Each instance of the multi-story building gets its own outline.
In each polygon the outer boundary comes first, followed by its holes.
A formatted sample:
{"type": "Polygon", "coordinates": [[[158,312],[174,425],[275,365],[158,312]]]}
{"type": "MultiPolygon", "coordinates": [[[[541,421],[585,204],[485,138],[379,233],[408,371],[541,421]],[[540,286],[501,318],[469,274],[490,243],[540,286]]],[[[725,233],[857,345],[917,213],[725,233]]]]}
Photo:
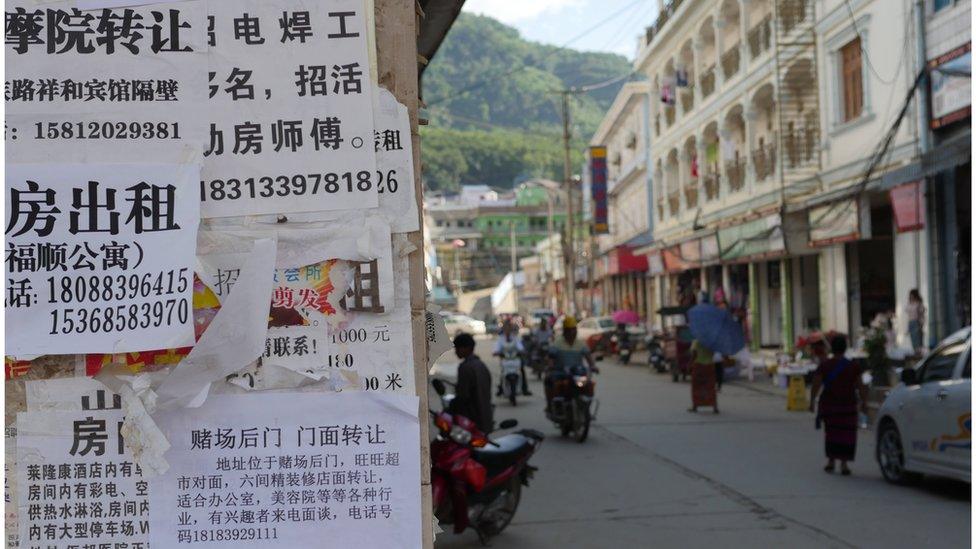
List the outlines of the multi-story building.
{"type": "Polygon", "coordinates": [[[547,237],[550,230],[559,232],[566,222],[565,205],[557,183],[545,180],[532,180],[522,184],[512,193],[498,193],[485,186],[464,186],[460,194],[433,198],[425,202],[425,220],[435,252],[441,278],[440,283],[456,291],[491,287],[499,283],[511,269],[513,250],[516,261],[533,253],[536,244],[547,237]]]}
{"type": "MultiPolygon", "coordinates": [[[[659,17],[643,37],[634,68],[647,83],[627,84],[590,144],[608,146],[611,221],[621,226],[600,241],[605,275],[619,263],[620,247],[646,227],[654,240],[626,251],[645,256],[652,304],[684,304],[704,296],[723,298],[747,323],[752,346],[790,347],[799,333],[820,328],[841,330],[855,336],[880,313],[894,313],[905,344],[904,311],[909,289],[918,288],[933,304],[932,338],[968,321],[968,311],[947,310],[969,293],[968,262],[970,245],[960,220],[969,218],[969,1],[921,0],[925,30],[937,33],[939,46],[917,47],[926,41],[913,14],[917,0],[676,0],[661,6],[659,17]],[[931,71],[934,113],[925,119],[927,87],[915,85],[925,60],[931,68],[947,62],[949,69],[931,71]],[[638,179],[642,160],[649,203],[644,224],[629,190],[638,179]],[[647,86],[646,116],[632,121],[637,86],[647,86]],[[941,144],[937,149],[925,144],[929,136],[941,144]],[[629,144],[638,143],[641,150],[630,152],[629,144]]],[[[641,304],[616,291],[612,275],[607,300],[614,307],[641,304]]]]}

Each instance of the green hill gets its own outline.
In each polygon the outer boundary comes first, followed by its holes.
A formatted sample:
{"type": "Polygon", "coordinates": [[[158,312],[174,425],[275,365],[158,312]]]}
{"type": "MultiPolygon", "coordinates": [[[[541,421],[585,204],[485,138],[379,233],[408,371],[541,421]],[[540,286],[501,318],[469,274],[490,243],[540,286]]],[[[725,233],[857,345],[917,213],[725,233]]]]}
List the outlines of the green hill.
{"type": "MultiPolygon", "coordinates": [[[[488,17],[462,13],[422,78],[423,96],[428,106],[430,125],[421,129],[425,185],[431,190],[454,189],[463,184],[481,183],[503,188],[511,187],[517,180],[532,177],[562,178],[562,161],[560,97],[554,90],[606,81],[627,73],[631,67],[625,58],[614,54],[579,52],[527,41],[516,30],[488,17]]],[[[616,95],[622,82],[589,93],[573,96],[572,103],[574,166],[581,161],[580,151],[616,95]]]]}

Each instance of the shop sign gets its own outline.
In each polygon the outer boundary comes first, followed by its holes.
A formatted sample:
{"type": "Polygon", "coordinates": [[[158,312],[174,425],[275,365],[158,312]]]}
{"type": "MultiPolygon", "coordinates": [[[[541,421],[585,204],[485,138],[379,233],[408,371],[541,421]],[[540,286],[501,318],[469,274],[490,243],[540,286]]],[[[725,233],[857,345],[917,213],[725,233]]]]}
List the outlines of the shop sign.
{"type": "Polygon", "coordinates": [[[859,205],[857,199],[849,199],[810,209],[808,213],[810,242],[810,246],[825,246],[837,243],[856,240],[860,237],[859,222],[859,205]]]}
{"type": "Polygon", "coordinates": [[[969,118],[971,111],[971,41],[929,62],[931,89],[931,119],[930,124],[933,129],[938,129],[955,122],[969,118]]]}
{"type": "Polygon", "coordinates": [[[648,268],[649,274],[653,276],[662,275],[665,271],[665,267],[661,252],[657,251],[647,253],[648,268]]]}
{"type": "Polygon", "coordinates": [[[916,181],[892,188],[889,192],[895,220],[896,229],[899,233],[919,230],[925,227],[924,187],[921,181],[916,181]]]}
{"type": "Polygon", "coordinates": [[[772,215],[748,222],[718,230],[718,238],[722,261],[735,260],[757,257],[765,257],[779,255],[785,252],[785,248],[781,220],[779,215],[772,215]]]}
{"type": "Polygon", "coordinates": [[[609,234],[607,195],[607,182],[608,178],[607,167],[607,150],[605,146],[595,146],[590,148],[591,194],[593,206],[593,234],[609,234]]]}
{"type": "Polygon", "coordinates": [[[701,261],[704,263],[714,263],[719,261],[721,257],[717,234],[711,234],[700,239],[701,261]]]}

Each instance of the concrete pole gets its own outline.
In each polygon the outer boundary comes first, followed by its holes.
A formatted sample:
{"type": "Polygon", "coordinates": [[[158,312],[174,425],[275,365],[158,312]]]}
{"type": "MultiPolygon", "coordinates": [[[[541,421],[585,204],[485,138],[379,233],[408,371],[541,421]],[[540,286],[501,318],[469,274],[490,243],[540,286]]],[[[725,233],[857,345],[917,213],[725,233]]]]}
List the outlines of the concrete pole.
{"type": "Polygon", "coordinates": [[[792,259],[787,257],[780,260],[780,280],[781,296],[782,318],[782,332],[783,348],[786,353],[791,354],[794,352],[794,333],[793,308],[792,259]]]}
{"type": "Polygon", "coordinates": [[[510,268],[512,275],[512,289],[516,312],[521,313],[520,308],[520,304],[518,296],[518,291],[516,277],[517,267],[518,269],[517,260],[516,235],[516,221],[511,219],[510,224],[510,268]]]}
{"type": "Polygon", "coordinates": [[[759,308],[758,264],[751,262],[748,265],[749,289],[749,304],[748,319],[750,339],[750,348],[752,352],[758,352],[760,349],[761,331],[760,327],[761,319],[759,308]]]}
{"type": "Polygon", "coordinates": [[[562,96],[563,139],[564,149],[564,182],[566,186],[567,202],[567,211],[566,232],[567,240],[565,244],[567,273],[565,273],[566,285],[566,298],[565,313],[575,315],[577,312],[575,274],[576,270],[575,224],[574,189],[571,173],[570,146],[570,109],[569,100],[570,90],[563,90],[562,96]]]}

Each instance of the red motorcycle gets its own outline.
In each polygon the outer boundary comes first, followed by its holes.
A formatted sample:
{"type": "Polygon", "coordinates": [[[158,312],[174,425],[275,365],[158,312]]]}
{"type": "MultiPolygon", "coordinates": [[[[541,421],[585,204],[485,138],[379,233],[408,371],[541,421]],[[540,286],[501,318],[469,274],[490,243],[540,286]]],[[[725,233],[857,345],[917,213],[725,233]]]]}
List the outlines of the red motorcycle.
{"type": "MultiPolygon", "coordinates": [[[[456,535],[470,526],[476,531],[482,543],[503,531],[511,521],[519,505],[522,485],[527,486],[536,468],[527,463],[539,446],[545,435],[527,428],[492,440],[479,430],[473,421],[463,416],[431,411],[439,434],[431,444],[431,478],[434,513],[441,524],[453,524],[456,535]]],[[[447,395],[443,380],[434,379],[432,385],[441,398],[444,410],[448,409],[452,395],[447,395]]],[[[502,430],[517,426],[516,420],[505,420],[498,425],[502,430]]]]}

